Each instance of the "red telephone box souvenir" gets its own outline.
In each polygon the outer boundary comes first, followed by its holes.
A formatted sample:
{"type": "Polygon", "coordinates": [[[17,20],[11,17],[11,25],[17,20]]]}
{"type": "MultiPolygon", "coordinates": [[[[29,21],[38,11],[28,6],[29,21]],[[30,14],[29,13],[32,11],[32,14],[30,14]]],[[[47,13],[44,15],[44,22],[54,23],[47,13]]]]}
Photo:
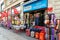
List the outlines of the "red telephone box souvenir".
{"type": "Polygon", "coordinates": [[[26,29],[26,35],[29,36],[30,36],[30,29],[26,29]]]}

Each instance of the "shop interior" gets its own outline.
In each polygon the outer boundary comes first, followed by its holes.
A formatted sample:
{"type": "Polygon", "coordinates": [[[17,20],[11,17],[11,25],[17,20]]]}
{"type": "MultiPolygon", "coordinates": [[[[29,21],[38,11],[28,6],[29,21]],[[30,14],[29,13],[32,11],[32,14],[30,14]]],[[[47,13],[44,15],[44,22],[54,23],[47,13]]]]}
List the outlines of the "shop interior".
{"type": "Polygon", "coordinates": [[[36,10],[38,11],[33,11],[25,13],[24,12],[25,18],[25,24],[27,24],[27,28],[30,28],[36,26],[44,26],[45,24],[44,25],[45,15],[45,10],[36,10]]]}

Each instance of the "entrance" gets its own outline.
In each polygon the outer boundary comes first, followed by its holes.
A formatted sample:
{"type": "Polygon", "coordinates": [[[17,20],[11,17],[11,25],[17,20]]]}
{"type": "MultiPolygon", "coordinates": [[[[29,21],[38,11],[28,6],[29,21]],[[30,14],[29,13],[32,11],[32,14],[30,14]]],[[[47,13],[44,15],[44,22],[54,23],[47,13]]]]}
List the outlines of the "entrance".
{"type": "Polygon", "coordinates": [[[37,10],[39,11],[34,11],[27,13],[24,14],[25,18],[25,22],[28,26],[26,27],[29,28],[36,26],[44,26],[45,24],[44,25],[45,15],[45,10],[37,10]]]}

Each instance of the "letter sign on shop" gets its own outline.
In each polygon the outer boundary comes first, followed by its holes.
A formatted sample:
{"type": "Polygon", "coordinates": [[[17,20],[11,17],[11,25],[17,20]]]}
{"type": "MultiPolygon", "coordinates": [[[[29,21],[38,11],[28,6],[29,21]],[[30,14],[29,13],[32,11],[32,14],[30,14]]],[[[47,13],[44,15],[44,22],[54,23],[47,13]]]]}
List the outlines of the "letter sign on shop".
{"type": "Polygon", "coordinates": [[[31,8],[31,6],[27,6],[26,8],[25,6],[25,10],[30,10],[31,8]]]}
{"type": "Polygon", "coordinates": [[[45,8],[49,7],[47,5],[47,0],[41,0],[37,1],[39,0],[36,1],[26,5],[22,5],[24,6],[24,12],[32,11],[35,10],[45,8]]]}

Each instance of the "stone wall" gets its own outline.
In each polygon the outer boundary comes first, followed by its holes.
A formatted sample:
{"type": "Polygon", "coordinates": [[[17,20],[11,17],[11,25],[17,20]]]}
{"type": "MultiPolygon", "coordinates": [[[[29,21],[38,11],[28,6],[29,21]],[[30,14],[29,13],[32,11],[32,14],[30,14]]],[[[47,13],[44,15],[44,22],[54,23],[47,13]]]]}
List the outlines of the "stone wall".
{"type": "Polygon", "coordinates": [[[55,13],[57,19],[60,19],[60,0],[48,0],[48,7],[53,7],[53,13],[55,13]]]}

